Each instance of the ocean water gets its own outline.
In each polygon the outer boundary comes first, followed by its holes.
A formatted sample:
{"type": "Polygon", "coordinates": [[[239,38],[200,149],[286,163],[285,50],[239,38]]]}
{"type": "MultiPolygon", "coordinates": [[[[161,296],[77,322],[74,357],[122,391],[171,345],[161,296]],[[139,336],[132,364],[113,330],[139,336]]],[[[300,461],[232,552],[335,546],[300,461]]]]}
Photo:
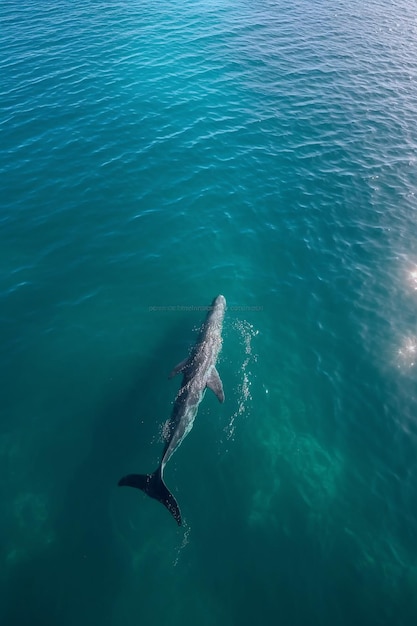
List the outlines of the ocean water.
{"type": "Polygon", "coordinates": [[[0,314],[1,318],[0,483],[0,623],[5,626],[267,625],[412,625],[417,623],[417,221],[417,7],[414,1],[204,0],[57,1],[3,0],[0,6],[0,314]],[[218,369],[227,395],[223,406],[208,390],[192,431],[166,467],[166,482],[178,500],[185,520],[181,529],[161,505],[139,492],[116,487],[124,473],[153,471],[161,455],[161,427],[169,416],[180,380],[166,378],[175,364],[186,357],[210,301],[221,292],[228,302],[218,369]]]}

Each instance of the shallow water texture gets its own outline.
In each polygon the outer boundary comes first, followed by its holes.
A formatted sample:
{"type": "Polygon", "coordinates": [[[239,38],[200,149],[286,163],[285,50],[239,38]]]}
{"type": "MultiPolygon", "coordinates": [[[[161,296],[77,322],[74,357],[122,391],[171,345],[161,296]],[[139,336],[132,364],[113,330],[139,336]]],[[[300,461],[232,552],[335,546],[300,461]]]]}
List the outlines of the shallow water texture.
{"type": "Polygon", "coordinates": [[[416,250],[417,128],[417,8],[415,2],[282,0],[58,1],[3,0],[0,6],[1,205],[0,222],[1,373],[0,428],[0,623],[5,626],[261,625],[415,625],[417,621],[417,254],[416,250]],[[165,480],[180,504],[185,523],[180,529],[164,507],[137,490],[116,487],[123,474],[154,471],[162,450],[161,433],[181,381],[167,378],[174,365],[186,357],[208,305],[220,292],[228,303],[218,367],[227,397],[223,406],[209,389],[190,434],[166,467],[165,480]]]}

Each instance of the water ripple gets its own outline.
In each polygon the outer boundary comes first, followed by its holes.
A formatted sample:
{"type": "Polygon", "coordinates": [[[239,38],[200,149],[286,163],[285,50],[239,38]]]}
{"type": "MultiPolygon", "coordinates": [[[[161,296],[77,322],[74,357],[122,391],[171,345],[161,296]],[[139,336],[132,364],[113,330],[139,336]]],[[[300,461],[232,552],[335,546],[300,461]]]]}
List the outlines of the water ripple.
{"type": "MultiPolygon", "coordinates": [[[[68,429],[60,410],[45,398],[66,381],[74,381],[64,397],[80,440],[90,440],[93,425],[85,423],[85,406],[102,407],[104,388],[118,393],[114,379],[134,377],[123,365],[126,354],[155,354],[170,361],[169,336],[180,317],[148,315],[152,302],[199,303],[219,292],[246,307],[244,317],[229,309],[230,323],[240,330],[227,336],[223,352],[226,387],[238,390],[238,406],[226,430],[233,438],[217,490],[205,479],[205,495],[224,522],[214,554],[229,554],[231,577],[275,608],[277,588],[286,588],[293,606],[301,606],[298,580],[307,581],[306,612],[298,618],[288,609],[288,623],[336,623],[342,614],[371,623],[375,616],[353,580],[368,581],[363,587],[381,590],[399,625],[411,604],[415,549],[416,341],[416,178],[417,26],[414,3],[348,0],[339,3],[211,0],[54,3],[6,0],[1,4],[0,173],[3,193],[0,220],[0,297],[2,304],[2,371],[4,383],[4,426],[13,451],[21,440],[12,427],[16,420],[27,427],[29,441],[39,442],[37,427],[42,421],[45,439],[72,468],[74,453],[47,434],[68,429]],[[232,358],[257,329],[257,359],[250,361],[250,345],[237,383],[232,358]],[[313,589],[303,550],[316,565],[315,545],[325,579],[313,589]],[[353,590],[351,613],[334,579],[353,590]],[[238,515],[238,553],[228,529],[238,515]],[[273,557],[270,571],[258,559],[263,550],[273,557]],[[270,580],[279,580],[281,568],[285,576],[268,597],[270,580]],[[259,582],[244,572],[268,572],[259,582]],[[346,585],[339,572],[354,572],[346,585]],[[225,484],[236,485],[223,501],[225,484]],[[253,560],[245,564],[240,545],[253,560]],[[324,609],[316,598],[329,598],[324,609]]],[[[34,550],[57,538],[44,518],[51,498],[42,485],[49,473],[39,449],[24,448],[39,485],[30,492],[20,484],[4,505],[27,535],[30,525],[21,523],[22,514],[41,518],[32,535],[34,550]]],[[[155,546],[140,547],[149,531],[138,522],[141,531],[128,539],[140,577],[155,546]]],[[[123,466],[124,449],[108,463],[100,452],[89,460],[100,473],[123,466]]],[[[11,535],[8,573],[32,551],[15,547],[20,535],[11,535]]],[[[258,612],[250,606],[246,615],[230,609],[230,624],[258,619],[258,612]]],[[[160,395],[145,359],[143,378],[152,398],[160,395]]],[[[158,604],[154,622],[167,622],[149,584],[149,606],[158,604]]],[[[218,587],[203,575],[203,586],[221,604],[218,587]]],[[[152,400],[142,409],[153,416],[152,400]]],[[[211,543],[190,537],[190,545],[211,543]]],[[[176,568],[186,578],[180,558],[176,568]]],[[[13,484],[13,467],[6,478],[13,484]]]]}

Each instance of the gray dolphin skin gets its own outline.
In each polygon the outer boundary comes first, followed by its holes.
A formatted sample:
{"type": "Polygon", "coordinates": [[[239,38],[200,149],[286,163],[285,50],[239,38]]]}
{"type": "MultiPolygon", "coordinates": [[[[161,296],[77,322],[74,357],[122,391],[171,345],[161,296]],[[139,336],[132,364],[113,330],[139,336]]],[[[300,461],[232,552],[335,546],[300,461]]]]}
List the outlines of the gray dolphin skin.
{"type": "Polygon", "coordinates": [[[219,295],[213,301],[209,309],[206,319],[201,328],[197,341],[188,358],[178,364],[170,374],[170,378],[179,373],[183,374],[182,384],[175,399],[172,414],[164,429],[165,446],[159,466],[152,474],[143,475],[131,474],[124,477],[118,482],[119,486],[130,486],[140,489],[163,504],[170,512],[179,525],[181,525],[181,513],[175,498],[165,485],[163,475],[166,464],[191,430],[200,404],[208,387],[215,393],[220,402],[224,401],[223,385],[216,368],[216,363],[222,344],[222,328],[226,305],[225,296],[219,295]]]}

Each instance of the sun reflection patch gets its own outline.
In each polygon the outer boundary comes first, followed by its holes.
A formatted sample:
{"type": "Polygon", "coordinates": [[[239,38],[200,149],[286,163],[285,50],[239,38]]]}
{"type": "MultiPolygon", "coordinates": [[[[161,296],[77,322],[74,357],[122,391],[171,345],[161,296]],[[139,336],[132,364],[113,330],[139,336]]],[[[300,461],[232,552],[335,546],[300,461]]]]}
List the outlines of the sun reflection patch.
{"type": "Polygon", "coordinates": [[[417,291],[417,267],[415,267],[410,271],[408,272],[407,281],[413,290],[417,291]]]}
{"type": "Polygon", "coordinates": [[[417,357],[417,336],[408,336],[405,337],[399,350],[398,351],[398,366],[408,368],[414,367],[417,357]]]}

